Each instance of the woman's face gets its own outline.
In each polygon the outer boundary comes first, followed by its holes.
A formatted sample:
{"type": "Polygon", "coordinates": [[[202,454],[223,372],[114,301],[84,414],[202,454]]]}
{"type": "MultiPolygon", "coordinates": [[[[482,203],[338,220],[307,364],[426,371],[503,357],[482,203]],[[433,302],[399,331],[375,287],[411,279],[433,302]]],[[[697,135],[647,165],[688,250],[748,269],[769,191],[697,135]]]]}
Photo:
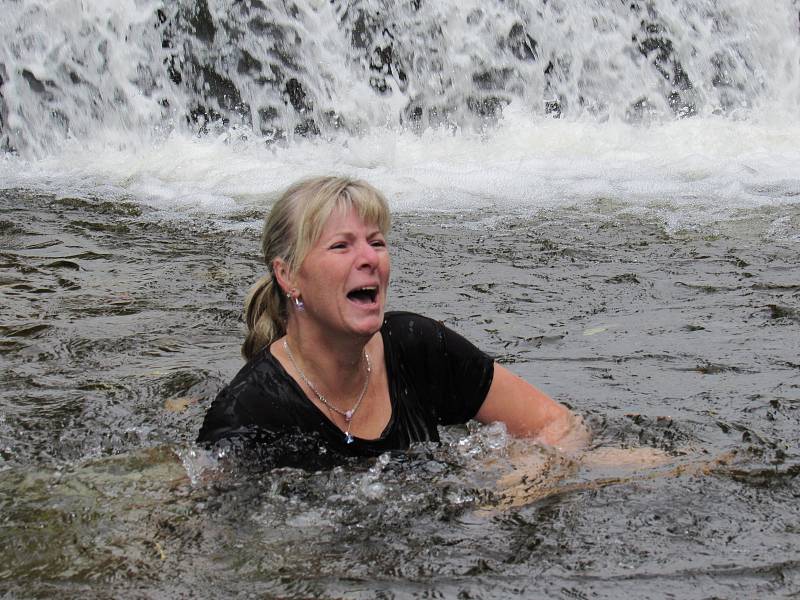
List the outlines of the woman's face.
{"type": "Polygon", "coordinates": [[[386,240],[377,225],[364,222],[354,209],[334,210],[328,219],[318,241],[310,250],[293,279],[293,287],[297,289],[305,305],[302,319],[311,319],[323,332],[335,335],[355,335],[369,337],[379,330],[382,324],[390,271],[390,261],[386,240]]]}

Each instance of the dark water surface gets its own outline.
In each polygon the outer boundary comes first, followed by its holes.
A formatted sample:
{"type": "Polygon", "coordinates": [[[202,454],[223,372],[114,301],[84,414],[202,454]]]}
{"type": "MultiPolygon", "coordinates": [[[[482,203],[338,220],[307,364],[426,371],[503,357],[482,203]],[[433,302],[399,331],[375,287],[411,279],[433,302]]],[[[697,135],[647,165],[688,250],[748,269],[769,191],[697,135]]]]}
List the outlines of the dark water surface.
{"type": "Polygon", "coordinates": [[[583,414],[595,432],[595,446],[665,451],[668,463],[649,468],[587,467],[508,436],[497,426],[445,430],[443,445],[312,471],[240,463],[196,449],[192,444],[207,404],[239,367],[240,309],[245,290],[259,274],[258,215],[249,209],[226,217],[179,217],[119,199],[57,197],[9,189],[0,194],[0,592],[4,597],[159,598],[620,598],[796,597],[800,592],[800,413],[800,205],[751,210],[694,228],[672,224],[680,209],[667,204],[646,211],[608,200],[528,214],[491,211],[396,215],[392,243],[394,269],[390,308],[414,310],[443,320],[522,375],[583,414]],[[497,483],[519,455],[533,456],[543,467],[512,492],[497,483]]]}

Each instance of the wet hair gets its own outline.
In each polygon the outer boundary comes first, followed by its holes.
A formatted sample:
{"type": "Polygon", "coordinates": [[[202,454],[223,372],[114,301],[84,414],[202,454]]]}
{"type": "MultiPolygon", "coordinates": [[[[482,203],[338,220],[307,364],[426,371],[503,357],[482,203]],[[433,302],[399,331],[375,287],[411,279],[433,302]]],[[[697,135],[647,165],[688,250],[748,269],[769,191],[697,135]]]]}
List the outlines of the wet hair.
{"type": "Polygon", "coordinates": [[[325,176],[302,180],[291,185],[276,202],[266,218],[261,240],[263,255],[269,272],[257,281],[248,293],[245,301],[244,316],[248,331],[242,347],[242,354],[248,361],[260,350],[285,334],[288,315],[286,294],[280,287],[272,270],[272,264],[275,258],[282,258],[287,264],[290,272],[296,273],[310,250],[318,240],[330,215],[336,210],[355,209],[362,220],[376,225],[385,236],[389,232],[390,216],[387,201],[380,192],[366,182],[342,177],[325,176]]]}

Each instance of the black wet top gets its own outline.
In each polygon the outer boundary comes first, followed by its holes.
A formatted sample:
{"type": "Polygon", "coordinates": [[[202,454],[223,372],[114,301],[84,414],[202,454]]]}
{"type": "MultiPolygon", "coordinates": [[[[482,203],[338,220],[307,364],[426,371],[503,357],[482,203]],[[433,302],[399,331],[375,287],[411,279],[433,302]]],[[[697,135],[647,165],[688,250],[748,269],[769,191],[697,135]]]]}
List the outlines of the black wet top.
{"type": "Polygon", "coordinates": [[[439,441],[437,426],[468,422],[478,412],[489,390],[493,376],[493,360],[464,338],[439,322],[413,313],[388,312],[381,329],[392,410],[389,422],[378,439],[370,440],[354,437],[353,443],[346,445],[345,436],[305,394],[267,347],[252,358],[217,396],[208,411],[198,437],[198,443],[212,444],[220,440],[262,432],[276,433],[292,431],[317,434],[331,449],[351,454],[376,455],[389,450],[404,449],[414,442],[439,441]]]}

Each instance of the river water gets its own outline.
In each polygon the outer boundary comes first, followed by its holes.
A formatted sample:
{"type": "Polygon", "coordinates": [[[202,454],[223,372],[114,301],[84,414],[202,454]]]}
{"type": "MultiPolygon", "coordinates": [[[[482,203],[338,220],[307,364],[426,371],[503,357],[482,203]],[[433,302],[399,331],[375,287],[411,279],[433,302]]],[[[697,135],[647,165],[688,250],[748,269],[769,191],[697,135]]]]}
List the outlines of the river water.
{"type": "Polygon", "coordinates": [[[800,154],[798,5],[787,0],[765,9],[750,2],[549,2],[509,3],[159,3],[4,2],[0,62],[0,363],[0,592],[5,597],[258,598],[692,598],[791,597],[800,593],[800,358],[800,154]],[[240,367],[242,297],[262,271],[258,251],[261,220],[282,188],[302,175],[344,173],[366,179],[386,192],[393,210],[391,309],[412,310],[440,319],[584,417],[595,436],[585,460],[510,438],[498,425],[445,428],[442,444],[337,464],[324,454],[313,465],[276,467],[274,448],[247,457],[199,449],[193,442],[210,400],[240,367]]]}

